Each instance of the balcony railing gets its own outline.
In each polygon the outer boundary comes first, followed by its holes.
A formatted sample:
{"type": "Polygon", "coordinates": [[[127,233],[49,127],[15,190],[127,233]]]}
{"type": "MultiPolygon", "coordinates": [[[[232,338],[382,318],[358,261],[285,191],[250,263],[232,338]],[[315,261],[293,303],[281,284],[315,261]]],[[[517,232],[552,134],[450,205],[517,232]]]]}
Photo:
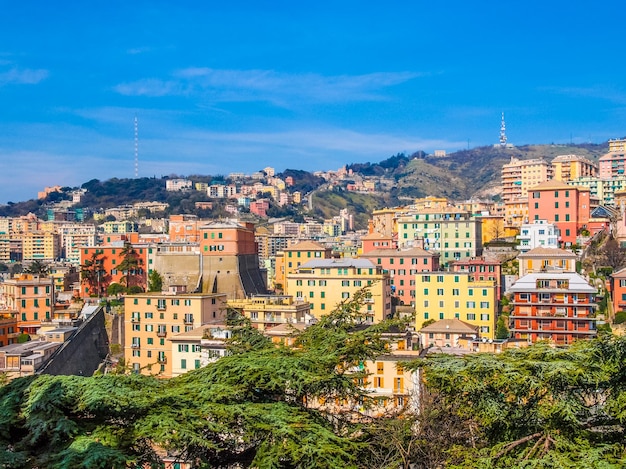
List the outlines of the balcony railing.
{"type": "Polygon", "coordinates": [[[157,336],[160,337],[166,337],[167,333],[166,331],[162,330],[158,330],[157,332],[157,336]]]}

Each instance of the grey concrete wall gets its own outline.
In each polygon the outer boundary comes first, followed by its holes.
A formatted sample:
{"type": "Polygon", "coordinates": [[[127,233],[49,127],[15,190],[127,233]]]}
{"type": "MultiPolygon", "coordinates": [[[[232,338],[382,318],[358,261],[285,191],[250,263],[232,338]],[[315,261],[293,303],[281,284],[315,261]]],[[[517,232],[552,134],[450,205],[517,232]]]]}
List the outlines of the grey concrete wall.
{"type": "Polygon", "coordinates": [[[103,308],[98,308],[79,328],[74,335],[59,348],[48,362],[36,374],[63,375],[74,375],[91,376],[107,356],[109,349],[109,341],[105,326],[105,316],[103,308]]]}

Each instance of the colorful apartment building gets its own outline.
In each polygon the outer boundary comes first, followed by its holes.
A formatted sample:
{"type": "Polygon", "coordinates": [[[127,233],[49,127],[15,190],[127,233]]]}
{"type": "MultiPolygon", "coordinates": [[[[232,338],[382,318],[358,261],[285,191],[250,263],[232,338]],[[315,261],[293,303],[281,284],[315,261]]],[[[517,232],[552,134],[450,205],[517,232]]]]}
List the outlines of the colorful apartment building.
{"type": "Polygon", "coordinates": [[[420,344],[422,348],[436,347],[440,348],[449,347],[460,347],[459,341],[463,338],[475,338],[479,337],[479,327],[462,321],[458,319],[448,319],[440,320],[419,329],[420,339],[420,344]]]}
{"type": "Polygon", "coordinates": [[[533,220],[531,223],[523,224],[520,229],[520,234],[516,237],[519,242],[517,249],[523,253],[527,252],[537,247],[558,248],[559,231],[555,225],[547,222],[547,220],[533,220]]]}
{"type": "Polygon", "coordinates": [[[277,253],[275,259],[275,286],[281,285],[285,294],[289,294],[287,280],[288,276],[295,272],[301,265],[311,260],[318,259],[331,259],[332,249],[314,241],[306,240],[291,245],[282,251],[277,253]]]}
{"type": "Polygon", "coordinates": [[[0,347],[12,344],[16,342],[19,335],[19,330],[17,326],[17,319],[16,315],[11,314],[6,311],[0,311],[0,347]]]}
{"type": "Polygon", "coordinates": [[[361,308],[364,323],[377,323],[391,316],[391,291],[389,274],[384,272],[381,266],[377,266],[367,259],[345,259],[321,259],[311,260],[303,264],[294,272],[288,275],[286,279],[288,290],[298,300],[310,302],[310,313],[318,318],[332,311],[343,302],[349,301],[357,292],[367,288],[366,298],[361,308]]]}
{"type": "Polygon", "coordinates": [[[256,295],[250,298],[229,300],[228,307],[250,320],[252,326],[260,330],[264,331],[282,324],[296,324],[309,325],[313,318],[310,313],[310,303],[304,300],[296,301],[292,296],[280,295],[256,295]]]}
{"type": "Polygon", "coordinates": [[[440,261],[442,265],[464,258],[476,257],[482,254],[482,223],[480,219],[473,217],[470,212],[459,210],[453,207],[445,208],[427,208],[407,214],[398,217],[398,246],[402,248],[411,247],[423,243],[423,249],[440,253],[440,261]]]}
{"type": "Polygon", "coordinates": [[[416,275],[416,330],[420,330],[426,320],[458,319],[478,327],[480,336],[490,339],[494,338],[497,308],[496,291],[496,282],[492,280],[469,280],[476,276],[467,272],[432,272],[432,273],[416,275]]]}
{"type": "Polygon", "coordinates": [[[361,256],[362,259],[367,259],[389,273],[392,295],[399,300],[399,304],[414,306],[416,294],[415,285],[415,275],[420,272],[430,272],[439,270],[439,254],[416,247],[401,250],[391,249],[380,249],[372,250],[361,256]]]}
{"type": "Polygon", "coordinates": [[[42,321],[49,321],[53,317],[54,301],[54,288],[53,279],[47,277],[41,277],[29,274],[21,274],[0,283],[0,301],[2,308],[11,313],[17,319],[17,327],[21,333],[36,334],[41,325],[42,321]]]}
{"type": "Polygon", "coordinates": [[[182,332],[188,332],[198,327],[213,323],[220,323],[226,320],[226,296],[222,294],[178,294],[147,293],[126,296],[124,300],[124,358],[132,372],[155,375],[165,378],[172,378],[173,362],[171,342],[167,339],[182,332]]]}
{"type": "Polygon", "coordinates": [[[81,297],[104,296],[110,284],[115,283],[131,286],[138,286],[145,289],[147,285],[147,276],[146,271],[148,251],[149,247],[145,245],[133,245],[122,241],[104,245],[81,248],[80,262],[81,268],[95,261],[99,267],[98,271],[92,279],[83,273],[81,280],[81,297]],[[130,271],[118,269],[122,263],[131,249],[137,261],[136,267],[130,271]]]}
{"type": "Polygon", "coordinates": [[[579,178],[588,177],[596,177],[598,170],[598,166],[590,160],[581,156],[570,154],[572,155],[560,155],[554,158],[551,162],[553,169],[553,179],[563,181],[565,182],[579,178]]]}
{"type": "Polygon", "coordinates": [[[37,260],[42,261],[53,261],[59,258],[61,253],[60,244],[60,239],[59,235],[53,232],[45,231],[30,231],[16,235],[22,242],[22,261],[29,262],[37,260]]]}
{"type": "Polygon", "coordinates": [[[542,159],[521,160],[512,156],[510,163],[503,165],[502,172],[502,186],[503,190],[502,197],[505,203],[510,202],[520,197],[526,197],[530,187],[536,186],[538,184],[553,178],[553,169],[552,165],[542,159]]]}
{"type": "Polygon", "coordinates": [[[200,233],[199,226],[207,221],[199,220],[196,215],[178,214],[180,215],[171,215],[169,218],[169,242],[183,242],[198,243],[200,240],[200,233]]]}
{"type": "Polygon", "coordinates": [[[611,290],[611,297],[614,314],[621,311],[626,311],[626,268],[625,268],[613,273],[610,280],[611,290]]]}
{"type": "Polygon", "coordinates": [[[547,272],[529,274],[520,278],[510,289],[513,294],[513,310],[510,316],[510,329],[515,339],[524,339],[532,343],[541,340],[548,340],[559,345],[571,344],[574,340],[592,338],[596,335],[595,318],[595,295],[597,290],[593,287],[579,274],[571,272],[547,272]]]}
{"type": "Polygon", "coordinates": [[[608,179],[604,179],[597,177],[582,177],[566,182],[570,185],[588,188],[590,192],[590,203],[592,208],[598,205],[613,207],[617,206],[615,194],[626,189],[626,175],[619,175],[608,179]]]}
{"type": "Polygon", "coordinates": [[[224,324],[216,324],[206,325],[178,334],[173,335],[167,340],[171,343],[172,371],[172,377],[175,377],[194,369],[198,369],[212,363],[228,354],[228,341],[232,336],[232,332],[229,327],[224,324]]]}
{"type": "Polygon", "coordinates": [[[611,146],[608,153],[599,158],[598,163],[599,169],[598,176],[603,179],[610,179],[616,177],[625,176],[626,151],[617,145],[613,145],[613,151],[611,151],[611,146]]]}
{"type": "Polygon", "coordinates": [[[556,225],[560,232],[559,242],[565,246],[576,244],[579,230],[586,228],[590,218],[590,193],[588,188],[573,186],[556,180],[547,181],[533,187],[529,194],[529,221],[540,220],[545,220],[556,225]]]}
{"type": "Polygon", "coordinates": [[[571,251],[565,250],[558,248],[538,247],[523,253],[518,256],[519,266],[519,276],[522,277],[528,274],[550,271],[561,272],[576,272],[576,263],[578,256],[571,251]]]}
{"type": "Polygon", "coordinates": [[[506,202],[505,203],[505,213],[504,217],[505,225],[505,229],[514,228],[518,228],[523,224],[528,223],[529,218],[528,201],[528,195],[523,197],[516,197],[506,202]]]}
{"type": "Polygon", "coordinates": [[[482,257],[465,259],[452,263],[450,266],[452,272],[456,272],[469,273],[469,282],[480,281],[491,281],[495,282],[496,301],[499,303],[502,297],[504,285],[502,270],[502,264],[498,259],[482,257]]]}
{"type": "Polygon", "coordinates": [[[373,250],[390,249],[397,249],[397,235],[387,235],[377,232],[373,232],[361,237],[361,253],[366,254],[373,250]]]}

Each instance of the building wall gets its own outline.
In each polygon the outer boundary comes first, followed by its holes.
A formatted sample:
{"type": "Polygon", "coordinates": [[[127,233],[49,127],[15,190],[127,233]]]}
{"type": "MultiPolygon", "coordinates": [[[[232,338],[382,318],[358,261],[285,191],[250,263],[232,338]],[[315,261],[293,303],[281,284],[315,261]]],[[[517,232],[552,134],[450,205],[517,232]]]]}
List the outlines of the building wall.
{"type": "Polygon", "coordinates": [[[124,305],[124,357],[134,373],[154,374],[166,378],[172,377],[171,346],[167,338],[174,334],[181,333],[211,322],[220,322],[225,320],[226,308],[225,310],[226,297],[222,294],[190,294],[170,295],[145,293],[140,295],[125,296],[124,305]]]}
{"type": "Polygon", "coordinates": [[[15,314],[17,321],[17,326],[20,331],[31,334],[35,334],[40,326],[42,321],[51,319],[53,309],[54,287],[52,278],[34,276],[30,274],[21,274],[0,284],[0,295],[5,303],[8,310],[15,314]]]}
{"type": "Polygon", "coordinates": [[[416,330],[420,330],[426,320],[457,319],[478,327],[480,335],[487,338],[494,338],[496,320],[496,286],[495,281],[470,281],[470,274],[461,272],[435,272],[427,274],[417,274],[416,279],[416,330]]]}

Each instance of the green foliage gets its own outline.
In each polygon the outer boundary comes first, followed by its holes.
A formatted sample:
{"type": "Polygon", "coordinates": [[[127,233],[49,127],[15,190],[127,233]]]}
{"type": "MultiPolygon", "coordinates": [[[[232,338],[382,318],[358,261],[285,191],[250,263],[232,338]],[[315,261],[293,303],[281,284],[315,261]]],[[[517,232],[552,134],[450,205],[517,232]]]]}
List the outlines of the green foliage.
{"type": "Polygon", "coordinates": [[[148,292],[161,292],[163,284],[163,279],[159,272],[153,269],[148,276],[148,292]]]}
{"type": "Polygon", "coordinates": [[[496,327],[495,338],[498,339],[507,339],[510,334],[508,327],[508,321],[509,317],[505,315],[501,315],[498,319],[496,327]]]}
{"type": "Polygon", "coordinates": [[[427,388],[441,398],[438,409],[445,414],[457,418],[469,437],[466,445],[447,447],[449,467],[618,467],[626,463],[623,425],[626,419],[626,361],[626,338],[604,336],[592,341],[580,341],[565,349],[557,349],[541,343],[525,349],[511,350],[498,355],[478,354],[464,357],[438,356],[412,365],[423,368],[427,388]]]}
{"type": "Polygon", "coordinates": [[[621,324],[626,322],[626,311],[618,311],[615,315],[615,317],[613,323],[616,324],[621,324]]]}
{"type": "Polygon", "coordinates": [[[126,291],[126,289],[123,285],[114,282],[110,284],[107,288],[107,294],[110,296],[116,296],[122,294],[126,291]]]}
{"type": "Polygon", "coordinates": [[[30,335],[25,333],[22,333],[18,335],[17,339],[17,343],[24,343],[30,341],[31,339],[30,335]]]}

